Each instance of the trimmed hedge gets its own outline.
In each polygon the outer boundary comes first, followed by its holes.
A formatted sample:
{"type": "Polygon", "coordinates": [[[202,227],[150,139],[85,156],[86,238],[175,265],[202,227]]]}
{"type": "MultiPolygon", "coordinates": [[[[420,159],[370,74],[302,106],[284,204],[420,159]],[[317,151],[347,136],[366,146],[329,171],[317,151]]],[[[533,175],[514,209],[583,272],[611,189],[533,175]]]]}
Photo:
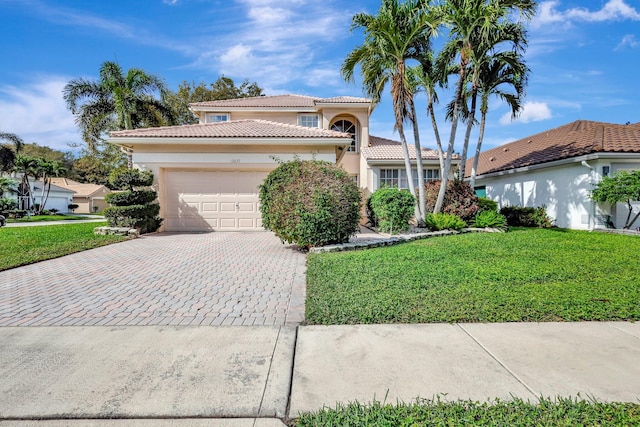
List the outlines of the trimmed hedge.
{"type": "Polygon", "coordinates": [[[109,226],[135,228],[142,234],[156,231],[160,226],[163,220],[158,216],[161,206],[153,202],[156,198],[157,194],[154,190],[136,189],[141,186],[150,186],[153,182],[153,175],[150,171],[128,170],[115,170],[110,176],[110,182],[113,187],[126,189],[126,191],[115,193],[111,193],[105,196],[105,200],[113,206],[104,209],[103,213],[109,226]]]}
{"type": "Polygon", "coordinates": [[[283,241],[304,247],[319,246],[330,244],[347,242],[350,236],[359,230],[360,213],[362,202],[360,190],[345,170],[331,163],[322,161],[302,161],[297,159],[282,164],[270,173],[259,188],[263,227],[272,231],[283,241]]]}
{"type": "Polygon", "coordinates": [[[136,191],[126,191],[111,193],[105,195],[105,201],[112,205],[119,206],[142,205],[153,202],[157,198],[157,193],[152,190],[140,190],[136,191]]]}
{"type": "Polygon", "coordinates": [[[489,211],[493,211],[497,212],[498,210],[498,203],[490,199],[482,197],[478,197],[478,205],[479,209],[478,213],[480,212],[489,211]]]}
{"type": "Polygon", "coordinates": [[[394,234],[403,232],[409,229],[409,222],[414,215],[415,203],[415,199],[413,195],[407,191],[394,188],[382,188],[375,191],[370,197],[372,209],[378,224],[378,230],[394,234]]]}

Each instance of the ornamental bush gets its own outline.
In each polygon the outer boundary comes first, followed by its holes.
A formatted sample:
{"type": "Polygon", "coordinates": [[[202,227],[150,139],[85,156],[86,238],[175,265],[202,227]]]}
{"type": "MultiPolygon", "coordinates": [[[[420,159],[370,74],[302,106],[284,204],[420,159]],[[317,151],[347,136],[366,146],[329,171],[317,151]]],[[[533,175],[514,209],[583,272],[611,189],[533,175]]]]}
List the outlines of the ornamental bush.
{"type": "Polygon", "coordinates": [[[552,219],[548,216],[545,205],[536,208],[532,207],[506,206],[500,210],[500,214],[505,216],[509,226],[529,227],[552,228],[552,219]]]}
{"type": "Polygon", "coordinates": [[[370,198],[370,204],[380,231],[387,232],[393,234],[400,233],[409,229],[409,220],[414,216],[415,198],[408,191],[391,188],[382,188],[375,191],[370,198]]]}
{"type": "MultiPolygon", "coordinates": [[[[472,188],[466,182],[454,180],[447,181],[447,187],[443,203],[442,213],[447,213],[455,215],[465,221],[469,221],[474,218],[479,209],[478,198],[472,188]]],[[[437,199],[441,180],[434,180],[425,182],[426,211],[433,211],[437,199]]]]}
{"type": "Polygon", "coordinates": [[[476,216],[470,223],[471,227],[484,228],[495,228],[503,230],[507,228],[507,221],[506,217],[495,210],[485,210],[479,212],[476,216]]]}
{"type": "Polygon", "coordinates": [[[347,242],[350,236],[359,230],[360,213],[362,205],[362,197],[358,187],[344,169],[325,161],[304,161],[298,159],[283,163],[269,174],[259,189],[263,227],[274,232],[282,241],[296,244],[305,248],[330,244],[347,242]]]}
{"type": "Polygon", "coordinates": [[[453,214],[441,213],[437,213],[435,214],[431,213],[426,216],[425,221],[426,226],[432,231],[449,230],[460,230],[466,226],[466,224],[462,219],[457,216],[453,214]]]}
{"type": "Polygon", "coordinates": [[[136,170],[116,170],[110,176],[110,184],[115,188],[121,188],[126,190],[115,193],[111,193],[105,196],[105,200],[112,205],[102,211],[109,226],[116,227],[137,228],[141,234],[157,231],[163,220],[158,216],[160,207],[157,203],[153,203],[157,196],[155,191],[138,187],[147,187],[153,183],[153,174],[149,172],[136,170]]]}
{"type": "Polygon", "coordinates": [[[488,211],[493,211],[498,212],[498,207],[497,202],[494,201],[490,199],[483,197],[479,197],[478,200],[478,208],[479,206],[478,214],[479,212],[488,211]]]}

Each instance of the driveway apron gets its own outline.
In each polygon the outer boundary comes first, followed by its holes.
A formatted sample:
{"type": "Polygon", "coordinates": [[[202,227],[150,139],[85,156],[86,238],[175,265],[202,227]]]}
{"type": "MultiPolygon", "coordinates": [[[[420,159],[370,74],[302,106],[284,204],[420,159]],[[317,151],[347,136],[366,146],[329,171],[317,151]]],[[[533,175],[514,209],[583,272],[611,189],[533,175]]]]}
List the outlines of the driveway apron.
{"type": "Polygon", "coordinates": [[[0,326],[90,326],[94,325],[119,326],[165,325],[180,326],[241,325],[298,325],[304,318],[305,278],[305,255],[292,246],[284,245],[270,232],[215,232],[198,234],[157,233],[132,240],[0,272],[0,326]]]}

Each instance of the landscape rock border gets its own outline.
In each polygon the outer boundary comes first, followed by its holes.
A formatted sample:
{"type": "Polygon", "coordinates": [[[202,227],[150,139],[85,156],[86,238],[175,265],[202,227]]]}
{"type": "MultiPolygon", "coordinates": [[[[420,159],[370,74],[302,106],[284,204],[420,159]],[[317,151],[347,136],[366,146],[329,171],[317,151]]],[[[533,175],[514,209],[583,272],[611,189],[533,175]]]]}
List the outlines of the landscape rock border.
{"type": "Polygon", "coordinates": [[[102,227],[98,227],[94,228],[94,234],[99,235],[119,235],[128,237],[132,239],[140,237],[140,233],[138,229],[133,228],[119,227],[111,227],[106,226],[102,227]]]}

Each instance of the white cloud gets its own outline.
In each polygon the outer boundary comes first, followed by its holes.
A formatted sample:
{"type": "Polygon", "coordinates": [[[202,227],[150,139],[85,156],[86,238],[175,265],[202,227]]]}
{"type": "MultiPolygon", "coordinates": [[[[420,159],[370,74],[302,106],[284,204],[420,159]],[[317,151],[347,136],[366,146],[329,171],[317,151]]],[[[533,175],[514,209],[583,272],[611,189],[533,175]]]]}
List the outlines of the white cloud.
{"type": "Polygon", "coordinates": [[[500,118],[499,123],[503,125],[507,125],[513,122],[528,123],[550,119],[552,117],[552,113],[547,103],[541,102],[526,102],[523,107],[518,117],[513,121],[511,117],[511,113],[506,113],[500,118]]]}
{"type": "Polygon", "coordinates": [[[21,87],[5,85],[0,87],[0,130],[16,134],[29,143],[34,141],[38,144],[65,151],[71,150],[67,143],[76,143],[81,142],[80,134],[75,124],[73,115],[67,110],[62,93],[64,87],[70,79],[59,76],[41,76],[37,82],[30,83],[21,87]]]}
{"type": "Polygon", "coordinates": [[[619,50],[626,46],[633,48],[640,46],[640,41],[637,40],[634,35],[625,35],[622,39],[620,43],[618,44],[614,50],[615,51],[619,50]]]}
{"type": "Polygon", "coordinates": [[[170,6],[173,6],[178,4],[178,0],[163,0],[163,3],[170,6]]]}
{"type": "Polygon", "coordinates": [[[225,37],[216,34],[215,44],[205,43],[200,45],[206,46],[191,66],[197,68],[210,70],[215,74],[222,74],[235,78],[256,81],[263,87],[277,92],[299,86],[338,86],[342,84],[339,74],[339,62],[342,56],[334,62],[320,60],[335,38],[348,36],[351,13],[345,10],[344,5],[331,1],[319,3],[300,0],[239,0],[246,18],[237,25],[229,28],[225,37]]]}
{"type": "Polygon", "coordinates": [[[580,7],[571,8],[564,11],[559,11],[558,6],[560,2],[555,0],[545,1],[540,3],[536,17],[532,20],[532,27],[537,28],[553,24],[561,24],[565,27],[571,26],[573,21],[598,22],[628,20],[640,20],[640,13],[634,7],[630,6],[623,0],[609,0],[604,4],[600,10],[593,11],[580,7]]]}

